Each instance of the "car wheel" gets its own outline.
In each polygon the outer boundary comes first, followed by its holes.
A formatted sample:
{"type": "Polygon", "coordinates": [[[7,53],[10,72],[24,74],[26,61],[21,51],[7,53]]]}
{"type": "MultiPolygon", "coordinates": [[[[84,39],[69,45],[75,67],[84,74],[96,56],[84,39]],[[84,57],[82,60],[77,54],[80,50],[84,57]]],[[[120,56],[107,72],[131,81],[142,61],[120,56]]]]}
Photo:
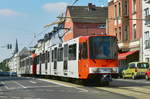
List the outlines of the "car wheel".
{"type": "Polygon", "coordinates": [[[132,78],[134,80],[137,78],[133,75],[132,78]]]}
{"type": "Polygon", "coordinates": [[[126,79],[125,75],[123,74],[122,73],[122,78],[125,79],[126,79]]]}

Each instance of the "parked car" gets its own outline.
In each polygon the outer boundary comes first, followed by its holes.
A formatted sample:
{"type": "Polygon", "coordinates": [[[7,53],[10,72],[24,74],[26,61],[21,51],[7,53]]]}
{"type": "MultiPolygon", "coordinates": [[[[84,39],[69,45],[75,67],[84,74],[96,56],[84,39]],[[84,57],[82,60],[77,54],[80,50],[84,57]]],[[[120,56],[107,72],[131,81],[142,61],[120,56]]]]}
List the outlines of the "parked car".
{"type": "Polygon", "coordinates": [[[145,75],[145,79],[148,80],[150,80],[150,67],[148,71],[146,71],[145,75]]]}
{"type": "Polygon", "coordinates": [[[138,77],[145,77],[145,73],[148,69],[149,67],[149,63],[145,62],[132,62],[128,64],[128,68],[124,70],[123,69],[122,76],[124,78],[129,78],[136,79],[138,77]]]}

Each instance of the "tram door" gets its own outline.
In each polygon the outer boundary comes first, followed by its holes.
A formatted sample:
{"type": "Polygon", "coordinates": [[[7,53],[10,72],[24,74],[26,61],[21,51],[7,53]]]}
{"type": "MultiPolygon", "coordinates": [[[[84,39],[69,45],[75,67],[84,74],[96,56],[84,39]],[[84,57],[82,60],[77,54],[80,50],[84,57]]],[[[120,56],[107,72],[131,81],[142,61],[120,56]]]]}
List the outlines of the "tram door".
{"type": "Polygon", "coordinates": [[[68,44],[65,44],[64,47],[64,62],[63,63],[64,75],[67,75],[68,65],[68,44]]]}
{"type": "Polygon", "coordinates": [[[79,70],[80,76],[81,78],[85,78],[87,75],[85,74],[88,74],[88,68],[87,70],[88,62],[88,48],[86,40],[85,42],[81,42],[79,45],[79,70]]]}

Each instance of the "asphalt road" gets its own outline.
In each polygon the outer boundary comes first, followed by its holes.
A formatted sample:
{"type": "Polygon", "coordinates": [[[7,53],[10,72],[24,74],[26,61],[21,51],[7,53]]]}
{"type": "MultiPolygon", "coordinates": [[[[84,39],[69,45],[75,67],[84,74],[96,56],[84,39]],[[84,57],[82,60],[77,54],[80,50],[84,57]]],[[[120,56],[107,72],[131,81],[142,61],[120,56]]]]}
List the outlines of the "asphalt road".
{"type": "Polygon", "coordinates": [[[53,80],[43,79],[32,78],[16,77],[0,77],[0,99],[150,99],[150,81],[140,80],[125,80],[119,79],[115,80],[111,83],[110,87],[89,86],[85,86],[73,84],[71,83],[53,80]]]}

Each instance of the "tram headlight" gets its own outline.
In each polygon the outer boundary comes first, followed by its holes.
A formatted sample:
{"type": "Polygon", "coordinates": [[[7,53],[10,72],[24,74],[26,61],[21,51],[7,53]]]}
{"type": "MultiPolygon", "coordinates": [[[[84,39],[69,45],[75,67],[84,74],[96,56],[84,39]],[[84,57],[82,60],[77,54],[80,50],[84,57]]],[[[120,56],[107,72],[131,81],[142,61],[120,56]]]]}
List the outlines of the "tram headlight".
{"type": "Polygon", "coordinates": [[[112,73],[118,73],[118,68],[112,68],[112,73]]]}

